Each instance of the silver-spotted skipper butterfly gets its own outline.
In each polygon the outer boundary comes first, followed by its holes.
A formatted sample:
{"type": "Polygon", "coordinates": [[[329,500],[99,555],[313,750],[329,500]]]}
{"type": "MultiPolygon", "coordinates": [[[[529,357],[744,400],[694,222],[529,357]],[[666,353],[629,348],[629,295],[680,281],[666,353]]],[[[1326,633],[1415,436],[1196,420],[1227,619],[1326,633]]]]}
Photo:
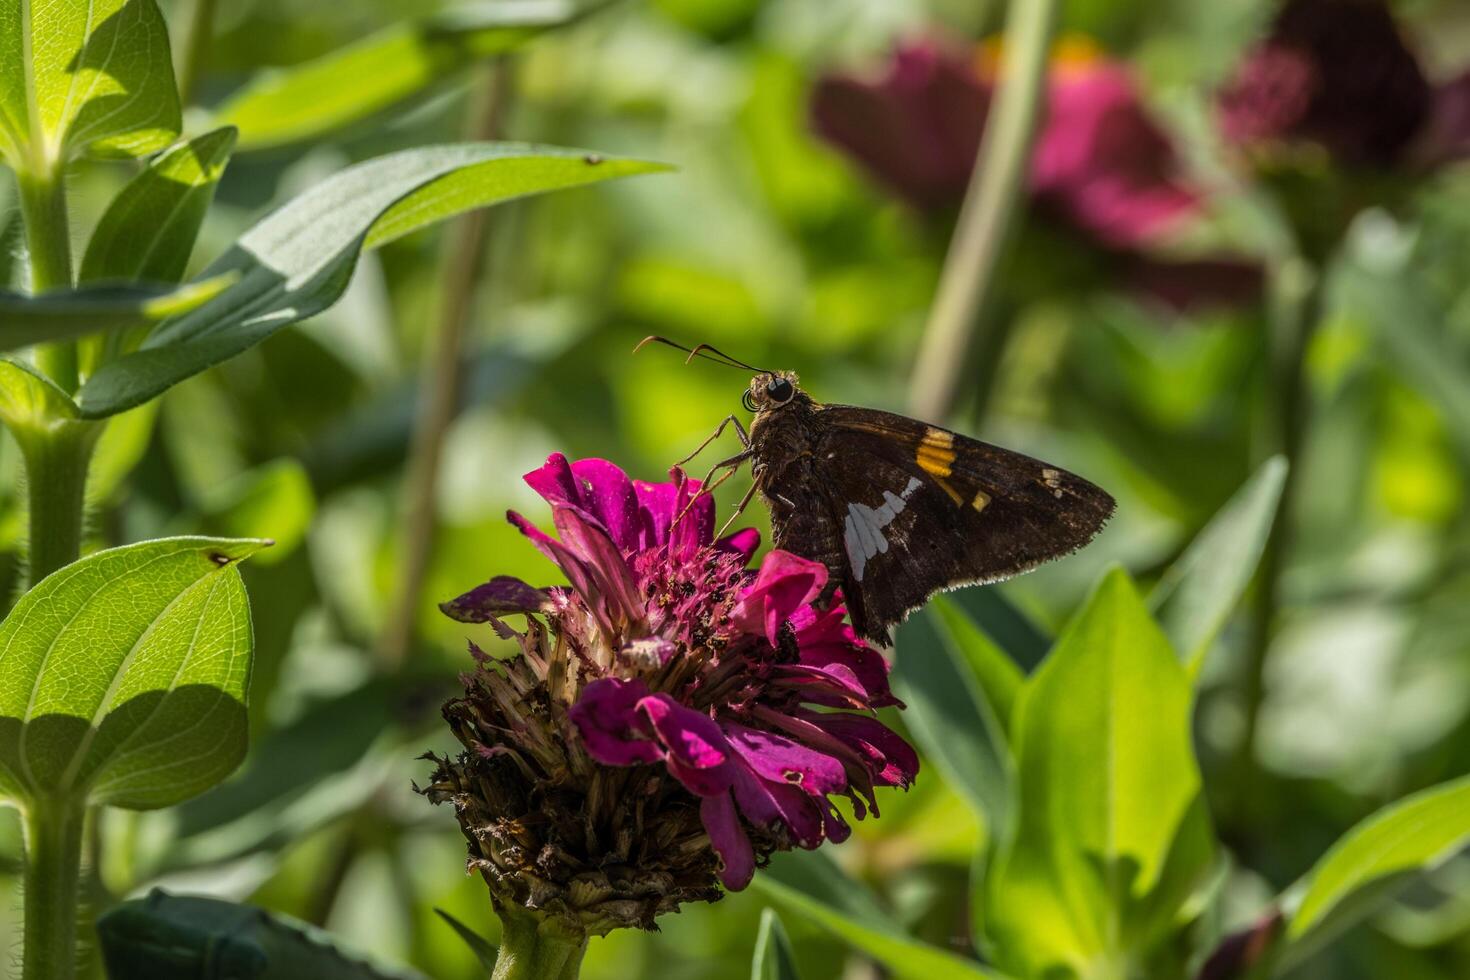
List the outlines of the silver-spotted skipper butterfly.
{"type": "Polygon", "coordinates": [[[770,510],[774,546],[825,564],[846,601],[854,628],[860,635],[881,643],[889,643],[889,629],[941,590],[1005,579],[1077,550],[1092,539],[1114,511],[1114,498],[1091,482],[1045,462],[900,415],[861,407],[819,404],[798,387],[795,373],[757,369],[704,344],[691,349],[660,337],[648,337],[638,347],[653,341],[754,373],[741,402],[754,416],[747,431],[734,415],[727,417],[690,459],[733,424],[742,442],[743,451],[715,465],[702,486],[710,491],[744,463],[751,462],[753,485],[737,512],[758,492],[770,510]]]}

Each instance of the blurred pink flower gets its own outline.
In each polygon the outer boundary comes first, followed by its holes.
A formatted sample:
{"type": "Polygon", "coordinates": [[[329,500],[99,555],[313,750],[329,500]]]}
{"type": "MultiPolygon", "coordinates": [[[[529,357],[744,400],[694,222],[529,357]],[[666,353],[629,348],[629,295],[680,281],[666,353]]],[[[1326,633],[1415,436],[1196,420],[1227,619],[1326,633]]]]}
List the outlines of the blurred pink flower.
{"type": "Polygon", "coordinates": [[[1219,97],[1220,127],[1228,140],[1249,148],[1267,148],[1281,144],[1308,143],[1323,147],[1338,162],[1347,166],[1387,168],[1408,164],[1438,164],[1470,150],[1470,85],[1465,76],[1440,87],[1432,85],[1388,6],[1380,0],[1286,0],[1265,37],[1248,51],[1219,97]]]}
{"type": "MultiPolygon", "coordinates": [[[[1102,56],[1084,39],[1062,41],[1049,76],[1047,106],[1033,155],[1029,183],[1034,204],[1043,212],[1114,259],[1119,278],[1145,290],[1156,281],[1169,287],[1150,295],[1175,308],[1254,299],[1260,293],[1261,273],[1256,263],[1224,257],[1201,261],[1157,259],[1145,250],[1203,211],[1202,191],[1186,178],[1172,140],[1149,115],[1127,66],[1102,56]],[[1178,283],[1166,282],[1173,271],[1181,273],[1178,283]]],[[[994,92],[997,60],[992,49],[959,49],[928,37],[899,46],[877,74],[834,72],[819,78],[812,93],[811,116],[815,130],[897,195],[926,211],[956,207],[964,197],[994,92]]]]}

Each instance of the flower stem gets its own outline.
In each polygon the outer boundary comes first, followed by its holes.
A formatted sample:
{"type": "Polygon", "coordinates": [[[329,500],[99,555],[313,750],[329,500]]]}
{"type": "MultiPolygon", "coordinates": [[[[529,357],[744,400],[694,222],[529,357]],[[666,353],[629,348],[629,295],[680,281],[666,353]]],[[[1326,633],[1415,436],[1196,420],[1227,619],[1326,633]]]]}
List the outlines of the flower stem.
{"type": "Polygon", "coordinates": [[[187,108],[192,102],[200,73],[213,36],[213,29],[218,0],[194,0],[176,71],[180,103],[187,108]]]}
{"type": "Polygon", "coordinates": [[[36,800],[27,804],[24,811],[26,858],[24,877],[25,918],[22,980],[72,980],[77,959],[76,938],[80,891],[80,876],[85,810],[76,800],[36,800]]]}
{"type": "MultiPolygon", "coordinates": [[[[911,378],[909,400],[912,415],[942,422],[953,412],[973,333],[988,326],[997,332],[1001,327],[983,317],[987,306],[993,304],[998,269],[1018,213],[1043,100],[1057,0],[1012,0],[1007,16],[1004,74],[993,114],[985,132],[911,378]]],[[[998,358],[997,343],[983,345],[998,358]]]]}
{"type": "Polygon", "coordinates": [[[97,423],[78,421],[58,422],[43,430],[16,433],[25,463],[29,508],[29,584],[33,586],[47,575],[77,560],[80,556],[83,534],[86,483],[91,456],[101,429],[97,423]]]}
{"type": "MultiPolygon", "coordinates": [[[[19,170],[16,175],[22,215],[24,221],[33,294],[72,285],[72,257],[64,180],[60,166],[33,171],[19,170]]],[[[78,383],[76,346],[74,342],[64,341],[41,346],[37,352],[37,364],[56,384],[68,393],[75,392],[78,383]]]]}
{"type": "Polygon", "coordinates": [[[502,922],[501,943],[492,980],[577,980],[586,947],[586,938],[573,938],[556,934],[551,922],[543,920],[528,912],[496,902],[496,911],[502,922]]]}
{"type": "MultiPolygon", "coordinates": [[[[420,390],[422,401],[413,438],[403,492],[403,527],[398,588],[377,651],[387,665],[400,665],[412,644],[438,521],[436,503],[439,471],[445,437],[458,409],[464,342],[470,306],[482,274],[489,231],[488,214],[482,210],[460,217],[446,240],[437,323],[420,390]]],[[[468,139],[480,141],[499,137],[509,96],[510,64],[502,58],[487,70],[476,89],[466,130],[468,139]]]]}

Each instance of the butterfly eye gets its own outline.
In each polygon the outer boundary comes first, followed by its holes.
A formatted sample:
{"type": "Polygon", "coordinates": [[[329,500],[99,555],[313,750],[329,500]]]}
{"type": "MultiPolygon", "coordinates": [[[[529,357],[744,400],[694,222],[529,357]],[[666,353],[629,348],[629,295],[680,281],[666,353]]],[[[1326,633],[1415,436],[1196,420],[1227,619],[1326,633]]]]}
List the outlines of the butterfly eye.
{"type": "Polygon", "coordinates": [[[794,387],[789,380],[782,378],[775,378],[767,385],[767,394],[772,401],[778,404],[783,404],[794,396],[794,387]]]}

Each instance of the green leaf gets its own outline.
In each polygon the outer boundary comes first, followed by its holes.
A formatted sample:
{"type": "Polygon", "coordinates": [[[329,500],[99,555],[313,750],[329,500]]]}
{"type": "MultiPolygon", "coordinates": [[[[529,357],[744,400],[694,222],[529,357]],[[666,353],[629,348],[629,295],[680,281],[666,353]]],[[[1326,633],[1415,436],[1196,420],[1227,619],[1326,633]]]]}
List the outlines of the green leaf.
{"type": "Polygon", "coordinates": [[[174,896],[155,888],[146,898],[119,903],[98,918],[97,931],[109,980],[155,980],[163,976],[214,978],[311,978],[315,980],[424,980],[419,973],[376,966],[339,948],[331,935],[302,922],[252,906],[201,897],[174,896]]]}
{"type": "Polygon", "coordinates": [[[763,910],[752,959],[751,980],[800,980],[800,974],[797,968],[789,939],[775,909],[767,908],[763,910]]]}
{"type": "Polygon", "coordinates": [[[1299,887],[1305,890],[1289,920],[1281,968],[1289,967],[1384,904],[1420,874],[1435,869],[1470,845],[1470,775],[1420,792],[1384,808],[1347,833],[1307,875],[1299,887]]]}
{"type": "Polygon", "coordinates": [[[819,852],[795,851],[775,854],[769,867],[754,878],[754,885],[787,912],[831,933],[885,966],[895,980],[934,980],[938,977],[980,980],[1002,980],[1001,974],[909,936],[886,915],[868,890],[845,875],[829,858],[819,852]]]}
{"type": "Polygon", "coordinates": [[[51,381],[27,363],[0,357],[0,422],[14,431],[47,428],[55,419],[77,418],[78,409],[67,394],[51,381]]]}
{"type": "Polygon", "coordinates": [[[48,576],[22,597],[0,628],[0,791],[14,799],[85,797],[88,802],[142,809],[171,805],[203,791],[228,775],[239,764],[246,748],[246,697],[253,649],[249,608],[236,564],[262,547],[263,542],[173,537],[93,554],[48,576]]]}
{"type": "Polygon", "coordinates": [[[239,127],[242,151],[266,148],[319,137],[383,111],[435,85],[476,60],[510,51],[545,31],[571,22],[582,14],[575,4],[561,0],[501,0],[459,5],[417,21],[395,25],[344,48],[290,69],[270,71],[256,78],[218,110],[217,122],[239,127]]]}
{"type": "Polygon", "coordinates": [[[893,680],[896,693],[909,705],[903,720],[928,758],[940,768],[947,783],[963,795],[983,821],[993,841],[1004,836],[1010,824],[1015,774],[1006,729],[1011,705],[1021,684],[1020,670],[953,604],[940,596],[898,628],[893,680]]]}
{"type": "Polygon", "coordinates": [[[50,170],[85,149],[109,155],[139,156],[163,148],[179,134],[181,121],[165,23],[153,0],[90,0],[86,3],[0,0],[0,152],[15,169],[50,170]]]}
{"type": "Polygon", "coordinates": [[[664,165],[625,159],[607,159],[579,151],[503,143],[479,143],[419,148],[391,154],[351,167],[302,194],[255,226],[205,272],[207,276],[236,275],[239,281],[213,301],[161,325],[136,352],[104,365],[82,388],[77,399],[84,417],[105,417],[148,400],[179,381],[242,352],[283,327],[327,309],[342,295],[360,252],[463,211],[534,194],[667,169],[664,165]]]}
{"type": "Polygon", "coordinates": [[[71,339],[103,330],[116,331],[154,324],[202,306],[225,292],[235,281],[231,274],[203,278],[181,286],[157,286],[99,284],[49,292],[34,296],[0,290],[0,351],[17,349],[39,343],[71,339]]]}
{"type": "Polygon", "coordinates": [[[458,936],[473,952],[487,974],[493,974],[498,957],[498,949],[478,933],[443,909],[435,907],[434,912],[453,929],[458,936]]]}
{"type": "Polygon", "coordinates": [[[1208,523],[1177,561],[1165,572],[1148,601],[1174,648],[1193,674],[1252,579],[1269,537],[1287,475],[1287,461],[1279,456],[1268,460],[1208,523]]]}
{"type": "Polygon", "coordinates": [[[119,192],[100,219],[90,239],[79,273],[79,281],[126,280],[171,283],[182,280],[197,236],[235,142],[235,131],[226,127],[178,144],[155,158],[119,192]]]}
{"type": "Polygon", "coordinates": [[[1017,705],[1013,732],[1019,775],[1016,840],[992,862],[987,923],[1000,966],[1027,977],[1074,971],[1084,976],[1104,963],[1121,972],[1161,939],[1213,861],[1213,839],[1201,798],[1201,780],[1190,742],[1191,685],[1188,677],[1124,571],[1109,572],[1037,673],[1027,681],[1017,705]]]}

